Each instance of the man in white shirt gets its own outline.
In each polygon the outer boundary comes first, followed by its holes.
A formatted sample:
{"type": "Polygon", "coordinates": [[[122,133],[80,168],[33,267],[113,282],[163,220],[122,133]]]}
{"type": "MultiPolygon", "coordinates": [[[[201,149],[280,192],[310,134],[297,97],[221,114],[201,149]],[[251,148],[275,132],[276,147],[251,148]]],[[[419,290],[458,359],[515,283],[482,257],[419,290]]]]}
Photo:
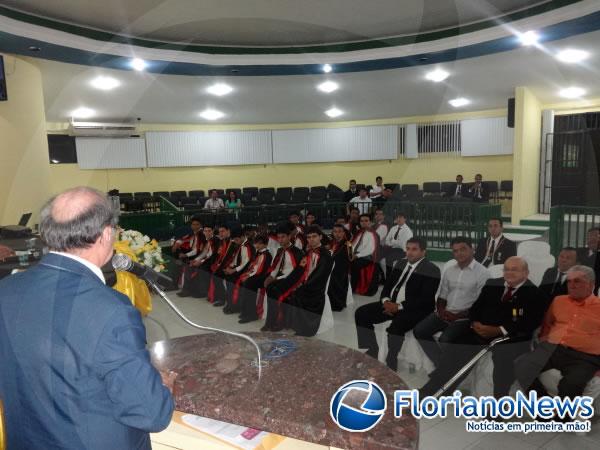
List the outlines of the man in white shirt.
{"type": "Polygon", "coordinates": [[[381,198],[384,187],[383,185],[383,181],[381,176],[377,176],[376,179],[376,185],[372,187],[369,193],[369,197],[373,200],[375,201],[377,199],[381,198]]]}
{"type": "Polygon", "coordinates": [[[477,299],[483,287],[490,276],[488,270],[474,259],[474,251],[471,238],[466,237],[457,237],[450,241],[454,260],[450,262],[442,275],[439,293],[436,304],[436,310],[415,326],[413,333],[427,355],[437,367],[445,345],[455,340],[457,336],[464,333],[464,329],[469,327],[468,313],[470,308],[477,299]],[[440,331],[444,332],[436,343],[433,335],[440,331]]]}
{"type": "Polygon", "coordinates": [[[351,199],[348,205],[348,214],[350,206],[356,207],[359,211],[360,214],[369,214],[371,210],[372,204],[372,200],[368,196],[367,191],[364,187],[359,190],[359,195],[351,199]]]}
{"type": "Polygon", "coordinates": [[[218,194],[216,190],[212,190],[210,194],[210,198],[206,200],[204,207],[205,209],[216,210],[223,209],[225,206],[222,199],[218,197],[218,194]]]}
{"type": "Polygon", "coordinates": [[[413,237],[413,233],[406,223],[406,217],[404,213],[400,212],[397,213],[394,221],[395,225],[388,232],[384,241],[383,241],[382,255],[385,259],[385,263],[387,267],[387,272],[390,272],[396,262],[405,257],[406,242],[413,237]]]}

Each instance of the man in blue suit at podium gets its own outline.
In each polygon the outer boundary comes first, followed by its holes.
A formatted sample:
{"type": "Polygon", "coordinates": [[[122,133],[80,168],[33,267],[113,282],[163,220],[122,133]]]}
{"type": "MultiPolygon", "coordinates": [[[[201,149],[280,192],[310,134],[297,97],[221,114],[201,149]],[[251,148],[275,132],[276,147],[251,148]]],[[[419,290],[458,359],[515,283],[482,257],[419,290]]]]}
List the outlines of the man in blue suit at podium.
{"type": "Polygon", "coordinates": [[[4,403],[8,449],[12,450],[29,449],[117,450],[150,449],[149,432],[161,431],[169,424],[174,406],[170,391],[163,384],[159,372],[152,366],[145,344],[145,329],[139,313],[125,296],[106,286],[100,269],[112,256],[116,217],[105,195],[90,188],[74,188],[60,194],[46,204],[41,212],[40,233],[51,251],[35,267],[0,280],[0,397],[4,403]]]}

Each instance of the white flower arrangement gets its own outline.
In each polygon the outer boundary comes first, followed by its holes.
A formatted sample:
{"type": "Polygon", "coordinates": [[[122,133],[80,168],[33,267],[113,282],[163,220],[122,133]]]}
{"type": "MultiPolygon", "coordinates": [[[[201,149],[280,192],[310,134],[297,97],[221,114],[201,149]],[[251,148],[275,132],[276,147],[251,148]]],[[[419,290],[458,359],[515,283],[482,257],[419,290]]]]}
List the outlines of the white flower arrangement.
{"type": "Polygon", "coordinates": [[[136,230],[124,230],[119,233],[117,241],[127,242],[129,248],[137,257],[140,263],[152,268],[156,271],[160,272],[165,270],[165,263],[162,255],[162,251],[156,240],[152,239],[136,230]]]}

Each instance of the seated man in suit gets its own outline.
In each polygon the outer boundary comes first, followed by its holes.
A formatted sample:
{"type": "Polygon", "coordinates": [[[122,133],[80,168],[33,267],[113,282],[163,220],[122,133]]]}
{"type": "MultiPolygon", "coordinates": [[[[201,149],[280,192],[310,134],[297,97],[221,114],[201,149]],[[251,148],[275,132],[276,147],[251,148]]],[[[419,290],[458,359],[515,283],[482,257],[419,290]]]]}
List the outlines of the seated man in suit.
{"type": "Polygon", "coordinates": [[[160,373],[152,366],[146,346],[146,331],[140,315],[126,296],[107,286],[100,268],[112,258],[117,217],[109,199],[101,192],[85,186],[64,191],[45,204],[40,215],[40,234],[51,251],[36,266],[0,281],[0,395],[5,407],[7,449],[64,449],[83,450],[124,449],[151,449],[149,432],[157,432],[166,428],[170,422],[174,405],[169,389],[163,385],[160,373]]]}
{"type": "Polygon", "coordinates": [[[378,286],[378,275],[376,268],[379,250],[379,238],[376,232],[372,230],[371,223],[371,219],[369,214],[360,214],[360,221],[361,230],[353,236],[353,241],[349,243],[352,247],[351,270],[351,283],[353,291],[360,295],[372,296],[377,292],[378,286]]]}
{"type": "Polygon", "coordinates": [[[367,355],[377,358],[379,350],[374,330],[374,324],[391,321],[391,325],[387,328],[388,338],[388,354],[386,360],[387,365],[393,370],[397,370],[397,356],[401,349],[404,339],[404,334],[410,330],[434,310],[435,296],[440,280],[440,272],[437,266],[426,259],[426,244],[424,240],[419,238],[410,238],[407,244],[406,258],[399,263],[390,274],[382,291],[380,300],[360,307],[355,311],[355,319],[359,349],[367,348],[367,355]]]}
{"type": "Polygon", "coordinates": [[[487,203],[489,200],[489,193],[485,185],[483,185],[482,176],[480,173],[475,175],[474,183],[469,187],[468,194],[473,200],[474,202],[487,203]]]}
{"type": "Polygon", "coordinates": [[[348,190],[344,192],[344,196],[343,199],[344,203],[348,203],[351,199],[358,195],[357,185],[356,180],[352,179],[349,182],[349,188],[348,190]]]}
{"type": "Polygon", "coordinates": [[[459,174],[456,177],[456,183],[449,187],[444,193],[445,197],[455,198],[459,197],[468,196],[468,187],[463,184],[463,176],[459,174]]]}
{"type": "Polygon", "coordinates": [[[557,266],[547,269],[544,274],[539,288],[546,297],[547,301],[547,307],[549,307],[553,299],[557,296],[566,295],[568,291],[566,276],[569,269],[577,264],[577,252],[575,248],[571,247],[564,247],[560,252],[557,259],[557,266]]]}
{"type": "Polygon", "coordinates": [[[280,247],[274,259],[271,267],[269,276],[265,279],[264,286],[266,289],[267,301],[268,305],[265,325],[261,329],[261,331],[281,331],[288,322],[289,314],[287,300],[295,288],[297,282],[301,274],[294,270],[300,262],[304,254],[302,251],[292,244],[291,240],[294,235],[295,227],[291,222],[285,222],[278,225],[276,231],[280,247]]]}
{"type": "Polygon", "coordinates": [[[333,311],[341,311],[346,307],[349,285],[349,269],[350,259],[352,255],[351,250],[347,244],[346,231],[343,225],[339,224],[333,225],[332,238],[329,245],[333,263],[329,281],[328,294],[333,311]]]}
{"type": "Polygon", "coordinates": [[[254,256],[254,248],[248,238],[250,230],[246,229],[241,232],[238,230],[232,234],[232,239],[236,245],[236,249],[231,261],[227,267],[223,271],[225,275],[226,287],[226,305],[222,311],[226,314],[240,313],[240,306],[238,302],[238,298],[234,296],[237,291],[235,287],[240,276],[248,267],[254,256]]]}
{"type": "Polygon", "coordinates": [[[469,310],[477,299],[483,287],[490,276],[488,270],[474,259],[474,252],[471,239],[467,237],[456,237],[451,242],[451,247],[454,258],[446,267],[441,279],[440,289],[436,304],[436,310],[415,326],[413,333],[426,354],[437,367],[439,363],[445,346],[459,335],[465,332],[465,328],[469,327],[469,310]],[[442,334],[436,342],[432,336],[442,330],[442,334]]]}
{"type": "Polygon", "coordinates": [[[575,265],[567,273],[568,294],[556,297],[545,315],[540,334],[540,342],[534,351],[523,356],[516,362],[515,369],[517,378],[524,391],[535,390],[540,396],[547,395],[544,387],[537,377],[542,372],[552,369],[560,370],[562,377],[558,385],[558,396],[574,398],[582,395],[587,384],[600,369],[600,298],[594,295],[595,275],[591,268],[581,265],[575,265]]]}
{"type": "MultiPolygon", "coordinates": [[[[529,351],[533,332],[541,323],[544,312],[545,298],[536,286],[528,279],[529,273],[527,262],[519,257],[511,257],[504,264],[504,278],[489,279],[469,312],[470,328],[465,328],[464,333],[454,337],[454,341],[445,346],[439,365],[430,375],[430,379],[421,389],[422,395],[433,395],[461,369],[478,352],[496,338],[507,335],[511,339],[492,348],[494,395],[497,399],[508,394],[515,379],[513,363],[517,357],[529,351]]],[[[446,392],[453,392],[459,381],[449,387],[446,392]]]]}
{"type": "Polygon", "coordinates": [[[395,264],[400,260],[405,257],[406,242],[413,237],[413,233],[409,226],[406,223],[406,215],[402,212],[397,212],[394,222],[395,224],[389,231],[382,246],[383,258],[385,258],[386,272],[386,277],[392,269],[395,264]]]}
{"type": "Polygon", "coordinates": [[[258,320],[262,313],[264,298],[264,284],[265,280],[269,274],[269,269],[272,262],[272,257],[268,247],[268,237],[265,235],[259,235],[254,238],[255,255],[248,267],[240,276],[236,284],[237,294],[234,291],[233,298],[238,298],[240,309],[239,323],[246,323],[258,320]]]}
{"type": "Polygon", "coordinates": [[[588,230],[587,237],[587,246],[577,250],[578,254],[578,260],[580,264],[590,267],[594,270],[596,279],[595,292],[598,292],[598,288],[600,285],[600,227],[596,227],[588,230]]]}
{"type": "Polygon", "coordinates": [[[499,218],[490,218],[487,227],[489,236],[480,240],[477,245],[475,256],[476,261],[487,267],[491,265],[503,264],[509,258],[517,255],[517,244],[504,236],[503,235],[503,221],[499,218]]]}
{"type": "Polygon", "coordinates": [[[290,296],[288,303],[290,307],[291,328],[300,336],[314,336],[318,330],[326,299],[326,286],[333,262],[329,251],[321,246],[322,232],[319,226],[314,225],[307,228],[305,232],[308,244],[308,251],[295,270],[301,272],[297,286],[290,296]]]}

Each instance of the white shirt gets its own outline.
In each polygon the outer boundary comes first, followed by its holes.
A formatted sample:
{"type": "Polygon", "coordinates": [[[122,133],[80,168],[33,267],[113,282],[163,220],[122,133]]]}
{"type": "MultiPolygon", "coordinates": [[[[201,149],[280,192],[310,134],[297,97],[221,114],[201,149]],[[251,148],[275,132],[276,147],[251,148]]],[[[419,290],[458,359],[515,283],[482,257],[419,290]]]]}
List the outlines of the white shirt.
{"type": "Polygon", "coordinates": [[[388,232],[388,228],[387,224],[383,223],[381,223],[375,225],[375,230],[376,232],[379,236],[380,240],[380,244],[383,245],[388,232]]]}
{"type": "Polygon", "coordinates": [[[469,265],[463,269],[461,269],[455,259],[445,270],[442,276],[438,298],[442,298],[447,300],[447,310],[452,313],[456,313],[468,310],[477,299],[482,289],[486,282],[490,277],[489,272],[483,265],[474,260],[469,265]]]}
{"type": "Polygon", "coordinates": [[[370,191],[369,196],[372,198],[380,198],[383,191],[383,186],[380,186],[374,185],[370,191]]]}
{"type": "MultiPolygon", "coordinates": [[[[250,261],[250,248],[246,245],[245,245],[247,242],[247,238],[240,246],[240,247],[237,252],[241,252],[241,256],[240,265],[234,267],[237,272],[240,272],[245,269],[248,264],[250,261]]],[[[237,255],[235,259],[234,257],[234,264],[237,259],[237,255]]]]}
{"type": "Polygon", "coordinates": [[[85,266],[89,269],[101,280],[103,284],[107,284],[106,283],[104,276],[101,269],[97,266],[89,261],[82,258],[76,255],[70,253],[51,251],[50,253],[57,254],[71,259],[76,261],[85,266]]]}
{"type": "Polygon", "coordinates": [[[215,199],[209,198],[205,203],[204,208],[207,209],[219,209],[224,208],[224,204],[222,199],[220,198],[215,199]]]}
{"type": "MultiPolygon", "coordinates": [[[[288,251],[289,247],[287,247],[283,252],[282,259],[283,257],[283,264],[281,260],[277,261],[277,265],[275,266],[273,271],[271,272],[270,276],[279,280],[285,278],[290,275],[290,273],[294,270],[295,266],[293,265],[291,257],[288,251]],[[279,271],[281,267],[281,272],[279,271]],[[281,274],[278,276],[279,272],[281,274]]],[[[296,260],[296,264],[300,263],[296,260]]]]}
{"type": "Polygon", "coordinates": [[[375,249],[375,239],[373,235],[370,231],[366,231],[361,230],[363,234],[358,233],[352,243],[352,249],[357,258],[366,257],[371,257],[375,249]]]}
{"type": "Polygon", "coordinates": [[[353,206],[359,209],[360,214],[368,214],[372,205],[372,200],[368,197],[364,198],[364,199],[359,196],[355,196],[349,203],[353,206]]]}
{"type": "MultiPolygon", "coordinates": [[[[396,302],[399,306],[399,310],[403,309],[402,308],[402,304],[406,299],[406,288],[407,284],[415,270],[424,258],[414,263],[407,263],[397,282],[390,291],[390,295],[392,295],[397,286],[405,275],[407,271],[409,272],[408,276],[399,291],[396,298],[396,302]]],[[[394,301],[390,298],[386,297],[381,300],[386,301],[394,301]]]]}
{"type": "Polygon", "coordinates": [[[393,226],[388,233],[385,240],[385,245],[390,247],[395,248],[406,250],[406,244],[409,239],[413,237],[413,233],[411,229],[405,224],[401,226],[397,225],[393,226]]]}

